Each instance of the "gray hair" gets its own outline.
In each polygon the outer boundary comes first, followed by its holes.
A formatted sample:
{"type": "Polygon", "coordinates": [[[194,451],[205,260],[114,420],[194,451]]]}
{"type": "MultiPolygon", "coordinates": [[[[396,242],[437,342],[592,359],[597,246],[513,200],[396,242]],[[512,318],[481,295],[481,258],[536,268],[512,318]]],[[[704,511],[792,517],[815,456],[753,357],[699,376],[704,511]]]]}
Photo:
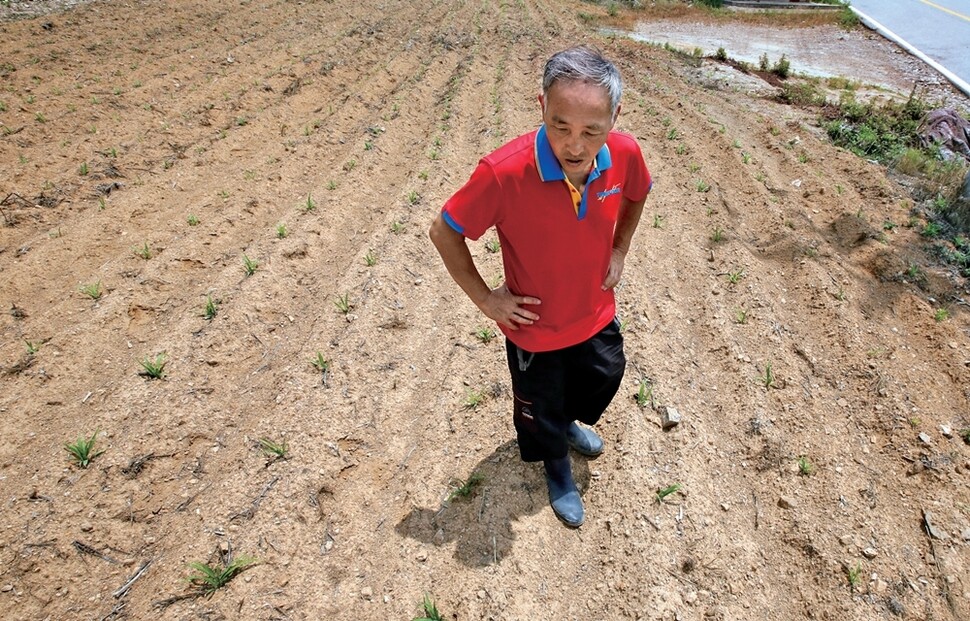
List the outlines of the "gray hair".
{"type": "Polygon", "coordinates": [[[599,51],[587,46],[577,46],[561,51],[550,57],[545,66],[542,83],[543,94],[547,96],[550,88],[558,81],[578,81],[601,86],[606,89],[610,100],[611,112],[615,120],[622,92],[622,80],[618,70],[613,63],[606,59],[599,51]]]}

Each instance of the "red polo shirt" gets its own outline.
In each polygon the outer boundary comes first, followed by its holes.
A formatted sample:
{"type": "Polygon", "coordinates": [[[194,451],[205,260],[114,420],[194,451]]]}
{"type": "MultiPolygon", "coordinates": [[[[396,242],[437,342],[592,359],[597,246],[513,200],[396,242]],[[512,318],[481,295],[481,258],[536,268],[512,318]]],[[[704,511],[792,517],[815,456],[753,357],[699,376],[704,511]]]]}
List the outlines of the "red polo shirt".
{"type": "Polygon", "coordinates": [[[454,230],[475,241],[488,229],[495,225],[501,244],[505,276],[509,288],[514,294],[533,296],[543,300],[540,306],[526,307],[540,316],[538,322],[515,331],[499,326],[508,338],[524,350],[538,352],[560,349],[583,342],[603,329],[616,315],[613,290],[601,290],[608,268],[621,197],[634,202],[644,199],[652,184],[637,141],[628,134],[612,132],[596,157],[576,213],[566,178],[542,128],[518,137],[482,159],[467,183],[447,201],[442,210],[443,218],[454,230]]]}

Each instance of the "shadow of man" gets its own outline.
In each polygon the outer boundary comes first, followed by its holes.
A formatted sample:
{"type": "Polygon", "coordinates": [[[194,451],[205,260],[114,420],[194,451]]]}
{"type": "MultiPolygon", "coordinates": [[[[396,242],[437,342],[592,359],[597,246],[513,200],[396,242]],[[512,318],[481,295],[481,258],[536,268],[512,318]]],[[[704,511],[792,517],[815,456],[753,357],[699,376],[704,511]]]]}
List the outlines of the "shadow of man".
{"type": "MultiPolygon", "coordinates": [[[[498,563],[508,555],[515,539],[514,523],[522,517],[536,514],[546,508],[549,519],[557,522],[555,527],[560,527],[550,508],[547,489],[541,463],[525,463],[520,460],[516,441],[510,440],[500,446],[490,455],[478,463],[465,480],[477,475],[482,479],[467,496],[455,496],[445,500],[439,508],[415,508],[396,525],[395,530],[400,535],[440,547],[454,543],[456,560],[469,567],[481,567],[498,563]]],[[[590,474],[587,459],[573,455],[573,476],[582,495],[589,488],[590,474]]]]}

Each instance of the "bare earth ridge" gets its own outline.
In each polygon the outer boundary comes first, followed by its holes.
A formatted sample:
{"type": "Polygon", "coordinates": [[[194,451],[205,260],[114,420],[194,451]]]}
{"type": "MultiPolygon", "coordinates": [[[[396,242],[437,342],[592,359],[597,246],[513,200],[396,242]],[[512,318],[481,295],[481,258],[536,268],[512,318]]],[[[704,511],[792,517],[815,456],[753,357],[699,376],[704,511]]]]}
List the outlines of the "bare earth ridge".
{"type": "MultiPolygon", "coordinates": [[[[576,16],[592,5],[564,0],[254,2],[137,0],[85,4],[69,11],[0,24],[0,200],[6,196],[0,233],[0,551],[0,606],[8,619],[412,619],[427,592],[447,619],[720,619],[970,619],[970,450],[957,433],[970,425],[970,323],[965,282],[927,260],[905,187],[877,166],[830,145],[810,115],[701,72],[660,48],[597,35],[576,16]],[[501,338],[483,344],[473,333],[487,323],[451,281],[427,239],[426,226],[484,153],[536,125],[538,76],[548,54],[582,40],[601,46],[622,67],[627,87],[619,128],[638,137],[656,181],[618,296],[630,363],[624,385],[600,427],[608,449],[598,460],[574,459],[589,518],[578,532],[562,527],[549,508],[540,470],[517,459],[501,338]],[[209,598],[190,597],[188,562],[220,563],[242,555],[259,561],[209,598]],[[656,404],[677,407],[684,423],[664,433],[656,410],[633,400],[642,381],[650,380],[656,404]],[[63,445],[98,431],[99,455],[86,470],[71,464],[63,445]],[[165,353],[165,379],[141,377],[141,361],[165,353]],[[263,437],[288,444],[289,459],[272,461],[258,446],[263,437]],[[485,478],[467,497],[445,499],[475,473],[485,478]],[[325,377],[310,363],[319,353],[331,364],[325,377]],[[674,483],[683,487],[660,503],[655,492],[674,483]],[[96,301],[79,290],[97,282],[103,294],[96,301]],[[212,320],[202,316],[208,296],[218,305],[212,320]],[[247,277],[243,256],[259,264],[247,277]]],[[[485,248],[493,233],[472,246],[486,279],[501,277],[501,257],[485,248]]]]}

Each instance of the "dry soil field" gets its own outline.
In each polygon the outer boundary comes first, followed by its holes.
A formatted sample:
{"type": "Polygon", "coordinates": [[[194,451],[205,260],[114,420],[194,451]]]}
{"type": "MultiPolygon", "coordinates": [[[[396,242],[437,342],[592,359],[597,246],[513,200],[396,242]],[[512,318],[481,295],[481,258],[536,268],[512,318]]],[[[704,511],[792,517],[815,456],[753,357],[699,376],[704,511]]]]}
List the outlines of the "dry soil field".
{"type": "MultiPolygon", "coordinates": [[[[877,166],[829,145],[809,114],[697,75],[679,56],[629,40],[601,38],[577,14],[604,9],[568,0],[150,1],[89,3],[69,11],[0,24],[0,198],[5,197],[0,247],[0,604],[7,619],[412,619],[429,592],[446,620],[970,619],[970,449],[956,433],[970,425],[970,320],[966,284],[927,260],[906,189],[877,166]],[[619,127],[638,137],[656,181],[618,294],[630,363],[623,389],[600,425],[608,450],[596,461],[574,460],[589,518],[578,532],[561,526],[550,510],[540,469],[517,460],[502,339],[484,343],[474,335],[486,322],[449,279],[425,233],[432,217],[484,153],[540,121],[535,97],[543,61],[553,51],[582,40],[602,47],[622,67],[627,89],[619,127]],[[219,563],[249,556],[257,563],[208,598],[191,596],[189,562],[219,563]],[[664,433],[654,408],[633,399],[643,381],[651,384],[655,403],[677,407],[685,422],[664,433]],[[99,455],[86,470],[71,464],[64,444],[97,432],[99,455]],[[288,444],[288,460],[271,460],[259,447],[260,438],[288,444]],[[141,376],[141,361],[164,354],[164,379],[141,376]],[[482,475],[472,494],[447,501],[456,483],[482,475]],[[683,487],[659,504],[656,491],[675,483],[683,487]],[[310,363],[319,355],[330,364],[325,376],[310,363]]],[[[494,233],[472,247],[484,275],[498,283],[502,260],[486,246],[494,233]]]]}

